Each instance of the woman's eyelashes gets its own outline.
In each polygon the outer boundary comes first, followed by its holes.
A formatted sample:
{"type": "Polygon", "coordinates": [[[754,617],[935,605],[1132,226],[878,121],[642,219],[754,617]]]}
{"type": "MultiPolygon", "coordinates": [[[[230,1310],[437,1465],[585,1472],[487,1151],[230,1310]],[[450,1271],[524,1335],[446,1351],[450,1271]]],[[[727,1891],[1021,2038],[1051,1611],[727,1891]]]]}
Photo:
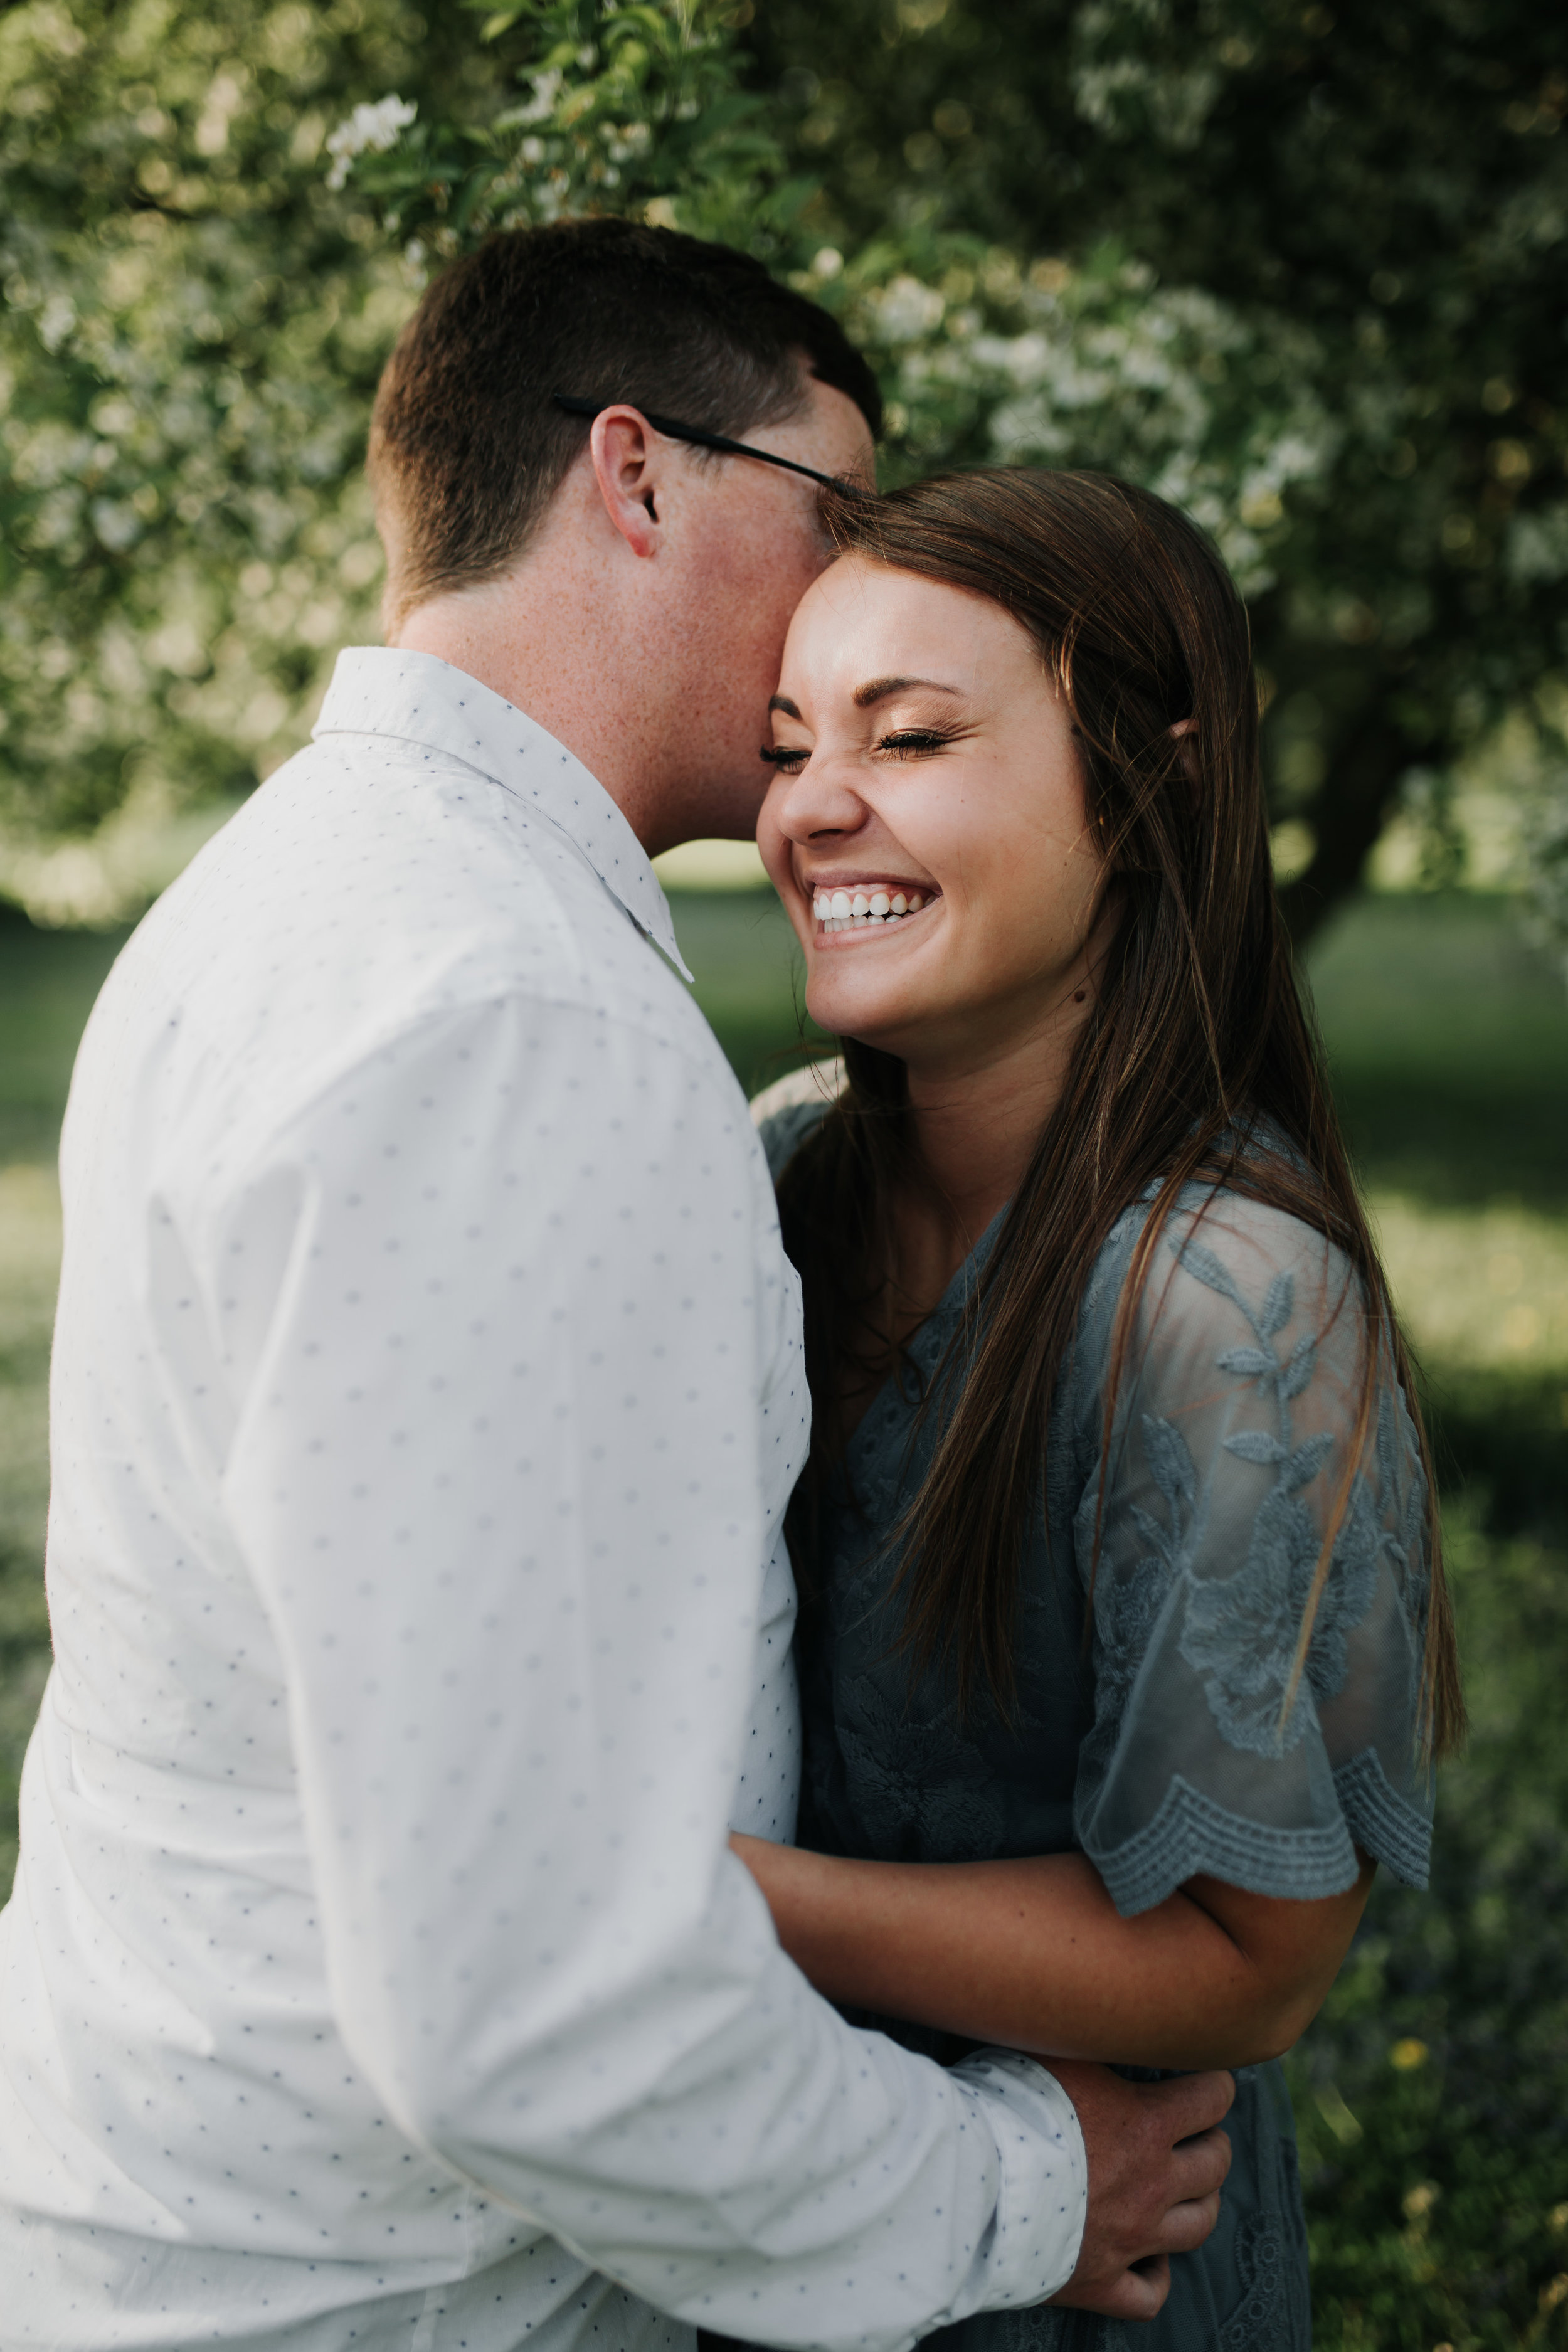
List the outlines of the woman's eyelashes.
{"type": "MultiPolygon", "coordinates": [[[[878,739],[872,748],[895,759],[915,759],[933,754],[948,747],[956,738],[953,732],[936,730],[900,730],[878,739]]],[[[811,756],[810,749],[799,746],[761,746],[759,755],[763,761],[786,773],[796,773],[811,756]]]]}
{"type": "Polygon", "coordinates": [[[874,748],[896,758],[918,758],[945,749],[954,739],[951,732],[933,730],[904,730],[881,737],[874,748]]]}

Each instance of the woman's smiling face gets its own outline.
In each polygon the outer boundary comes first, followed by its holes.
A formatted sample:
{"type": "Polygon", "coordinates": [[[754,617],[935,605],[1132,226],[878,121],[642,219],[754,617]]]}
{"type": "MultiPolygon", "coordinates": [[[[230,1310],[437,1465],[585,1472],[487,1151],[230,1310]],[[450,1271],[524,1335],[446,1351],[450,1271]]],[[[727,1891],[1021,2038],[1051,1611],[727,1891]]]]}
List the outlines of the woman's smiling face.
{"type": "Polygon", "coordinates": [[[1077,1023],[1089,982],[1089,942],[1099,909],[1103,859],[1089,824],[1071,719],[1027,634],[991,600],[852,555],[835,563],[805,596],[791,625],[773,713],[773,778],[758,826],[761,852],[807,953],[807,1010],[822,1026],[921,1065],[990,1060],[1077,1023]]]}

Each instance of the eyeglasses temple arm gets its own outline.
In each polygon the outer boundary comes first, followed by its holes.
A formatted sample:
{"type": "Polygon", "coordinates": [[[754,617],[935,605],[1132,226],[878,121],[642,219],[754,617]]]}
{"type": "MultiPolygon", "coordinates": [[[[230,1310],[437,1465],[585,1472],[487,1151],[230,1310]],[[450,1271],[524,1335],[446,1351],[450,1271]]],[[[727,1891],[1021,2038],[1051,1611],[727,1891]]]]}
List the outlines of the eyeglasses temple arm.
{"type": "MultiPolygon", "coordinates": [[[[668,418],[645,408],[641,413],[657,432],[670,437],[725,453],[742,455],[799,473],[842,496],[868,496],[859,487],[778,455],[755,448],[726,436],[668,418]]],[[[552,395],[554,404],[570,414],[590,418],[597,416],[606,404],[557,393],[552,395]]]]}

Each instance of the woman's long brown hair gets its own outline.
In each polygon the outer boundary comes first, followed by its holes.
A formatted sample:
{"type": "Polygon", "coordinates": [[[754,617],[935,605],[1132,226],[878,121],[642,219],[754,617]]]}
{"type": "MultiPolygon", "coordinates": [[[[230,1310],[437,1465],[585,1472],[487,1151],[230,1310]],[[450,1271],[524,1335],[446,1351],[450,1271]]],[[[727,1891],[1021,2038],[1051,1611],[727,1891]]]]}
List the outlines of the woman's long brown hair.
{"type": "MultiPolygon", "coordinates": [[[[1421,1715],[1423,1745],[1440,1759],[1462,1736],[1464,1714],[1431,1466],[1411,1365],[1351,1171],[1275,895],[1258,762],[1258,703],[1246,610],[1217,553],[1177,510],[1155,496],[1106,476],[1016,467],[940,476],[873,501],[847,501],[829,515],[838,550],[988,598],[1028,632],[1078,728],[1087,806],[1121,913],[1064,1087],[922,1410],[942,1416],[927,1475],[895,1531],[913,1664],[947,1664],[965,1707],[981,1683],[1009,1705],[1020,1565],[1042,1514],[1047,1427],[1092,1266],[1120,1213],[1155,1190],[1118,1307],[1104,1423],[1107,1437],[1157,1238],[1184,1186],[1197,1178],[1280,1208],[1321,1232],[1344,1255],[1366,1322],[1356,1420],[1302,1623],[1281,1721],[1293,1701],[1336,1540],[1374,1425],[1379,1379],[1392,1364],[1415,1423],[1426,1476],[1430,1570],[1421,1715]]],[[[779,1190],[785,1244],[805,1284],[807,1366],[817,1406],[812,1456],[792,1512],[796,1537],[805,1533],[843,1447],[832,1403],[846,1368],[879,1348],[894,1199],[918,1179],[903,1062],[848,1040],[845,1096],[791,1162],[779,1190]]]]}

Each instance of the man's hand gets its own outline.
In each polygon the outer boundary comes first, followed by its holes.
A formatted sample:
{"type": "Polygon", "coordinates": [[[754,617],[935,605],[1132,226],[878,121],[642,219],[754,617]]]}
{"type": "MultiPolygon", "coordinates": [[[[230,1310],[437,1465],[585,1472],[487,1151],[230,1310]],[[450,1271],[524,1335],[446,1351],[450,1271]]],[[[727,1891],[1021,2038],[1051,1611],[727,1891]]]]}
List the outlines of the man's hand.
{"type": "Polygon", "coordinates": [[[1047,2069],[1062,2084],[1078,2113],[1088,2160],[1088,2211],[1078,2265],[1068,2284],[1050,2301],[1118,2318],[1148,2320],[1159,2313],[1170,2288],[1170,2254],[1194,2250],[1208,2237],[1217,2221],[1220,2189],[1231,2164],[1231,2142],[1219,2126],[1235,2098],[1235,2084],[1229,2074],[1211,2073],[1148,2084],[1131,2084],[1100,2064],[1052,2059],[1047,2069]]]}

